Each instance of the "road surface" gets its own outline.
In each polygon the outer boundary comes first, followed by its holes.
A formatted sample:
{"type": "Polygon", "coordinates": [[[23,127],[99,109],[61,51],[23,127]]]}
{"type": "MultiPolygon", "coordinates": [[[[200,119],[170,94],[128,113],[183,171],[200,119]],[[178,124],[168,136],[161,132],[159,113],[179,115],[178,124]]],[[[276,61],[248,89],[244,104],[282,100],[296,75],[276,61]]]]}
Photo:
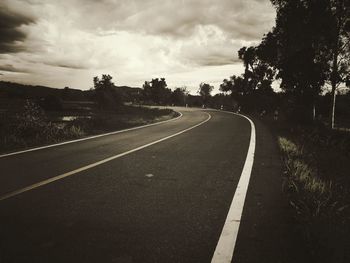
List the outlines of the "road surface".
{"type": "MultiPolygon", "coordinates": [[[[161,124],[69,144],[8,156],[0,157],[0,262],[204,262],[211,262],[245,163],[251,135],[251,127],[249,121],[242,117],[222,112],[181,109],[183,117],[161,124]]],[[[239,245],[243,254],[247,251],[247,245],[239,245]]],[[[239,253],[237,262],[244,262],[239,253]]]]}

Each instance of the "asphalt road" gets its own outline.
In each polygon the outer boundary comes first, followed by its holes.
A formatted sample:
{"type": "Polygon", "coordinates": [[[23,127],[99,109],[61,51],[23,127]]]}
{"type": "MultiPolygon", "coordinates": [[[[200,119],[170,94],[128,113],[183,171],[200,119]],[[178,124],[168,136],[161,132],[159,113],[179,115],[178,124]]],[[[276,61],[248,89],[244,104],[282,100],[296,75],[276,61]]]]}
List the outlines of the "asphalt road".
{"type": "Polygon", "coordinates": [[[0,201],[0,262],[184,262],[210,262],[222,230],[246,158],[250,137],[250,124],[246,119],[232,114],[210,111],[211,120],[204,111],[182,109],[183,117],[176,120],[153,126],[46,149],[0,158],[0,196],[69,172],[167,137],[208,120],[199,126],[150,146],[71,175],[61,179],[0,201]]]}

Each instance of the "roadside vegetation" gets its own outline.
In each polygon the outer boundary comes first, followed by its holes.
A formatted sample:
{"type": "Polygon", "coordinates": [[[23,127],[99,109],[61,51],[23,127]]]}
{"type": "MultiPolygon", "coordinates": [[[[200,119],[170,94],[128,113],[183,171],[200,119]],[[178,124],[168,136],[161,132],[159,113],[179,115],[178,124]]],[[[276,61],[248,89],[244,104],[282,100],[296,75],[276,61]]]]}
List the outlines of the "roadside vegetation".
{"type": "Polygon", "coordinates": [[[276,130],[285,170],[283,175],[284,179],[283,190],[288,195],[290,204],[294,209],[296,218],[299,223],[299,228],[305,242],[309,247],[312,258],[317,262],[346,262],[349,258],[348,245],[350,241],[350,180],[348,173],[350,166],[350,134],[346,132],[330,131],[321,127],[301,127],[290,129],[290,125],[284,125],[280,123],[276,130]]]}
{"type": "Polygon", "coordinates": [[[94,109],[88,113],[78,112],[71,111],[67,112],[46,112],[37,104],[30,100],[26,100],[23,105],[16,112],[0,114],[0,152],[4,153],[36,146],[40,146],[84,137],[88,136],[117,130],[152,123],[176,117],[177,113],[169,109],[149,108],[138,106],[121,106],[118,111],[111,111],[94,109]]]}

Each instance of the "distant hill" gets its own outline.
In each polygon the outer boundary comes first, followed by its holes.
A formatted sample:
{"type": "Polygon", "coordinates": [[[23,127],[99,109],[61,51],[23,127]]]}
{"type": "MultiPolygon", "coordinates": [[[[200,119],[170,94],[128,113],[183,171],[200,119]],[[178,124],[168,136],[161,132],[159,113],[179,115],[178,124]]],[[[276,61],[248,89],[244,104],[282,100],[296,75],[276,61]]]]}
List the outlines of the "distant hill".
{"type": "MultiPolygon", "coordinates": [[[[66,88],[62,89],[53,88],[44,86],[34,85],[28,85],[4,81],[0,81],[0,99],[38,99],[53,96],[57,97],[63,100],[69,100],[82,101],[91,100],[92,94],[93,96],[93,91],[89,90],[85,91],[77,89],[66,88]]],[[[139,95],[141,90],[140,88],[136,88],[125,86],[119,86],[121,87],[116,87],[123,95],[125,98],[130,99],[139,95]]]]}
{"type": "Polygon", "coordinates": [[[29,99],[36,99],[45,97],[50,96],[56,96],[61,98],[68,95],[74,97],[82,99],[85,97],[84,91],[76,89],[64,88],[66,89],[60,89],[43,86],[26,85],[12,82],[0,81],[0,98],[6,98],[29,99]]]}
{"type": "Polygon", "coordinates": [[[142,90],[143,89],[139,88],[124,86],[116,86],[116,89],[123,98],[124,101],[127,102],[139,101],[141,96],[141,92],[142,90]]]}

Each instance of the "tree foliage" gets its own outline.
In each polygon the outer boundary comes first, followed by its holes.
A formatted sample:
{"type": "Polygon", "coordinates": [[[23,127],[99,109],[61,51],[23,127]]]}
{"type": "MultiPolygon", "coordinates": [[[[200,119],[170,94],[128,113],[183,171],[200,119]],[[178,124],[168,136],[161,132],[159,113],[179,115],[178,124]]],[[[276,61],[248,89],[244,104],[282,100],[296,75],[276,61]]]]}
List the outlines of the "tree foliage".
{"type": "Polygon", "coordinates": [[[156,78],[149,81],[145,81],[144,85],[143,86],[143,93],[144,101],[157,104],[158,105],[164,105],[169,103],[170,101],[171,95],[171,91],[168,87],[167,89],[167,84],[165,78],[156,78]]]}
{"type": "Polygon", "coordinates": [[[244,73],[240,76],[233,75],[228,79],[224,79],[222,84],[220,86],[220,90],[227,93],[230,93],[232,98],[240,104],[245,111],[260,110],[267,107],[267,102],[271,102],[271,97],[275,96],[272,88],[272,84],[275,74],[275,70],[266,62],[260,58],[260,48],[251,46],[253,47],[242,47],[238,52],[238,56],[242,61],[245,68],[244,73]]]}
{"type": "Polygon", "coordinates": [[[198,94],[201,96],[203,104],[207,104],[209,100],[210,96],[211,98],[211,93],[214,87],[209,84],[205,83],[201,83],[199,87],[198,94]]]}
{"type": "Polygon", "coordinates": [[[98,104],[101,109],[114,110],[115,110],[122,105],[122,97],[119,93],[117,89],[117,88],[112,81],[112,76],[111,76],[107,74],[103,74],[101,78],[97,76],[93,78],[94,88],[95,94],[95,98],[98,104]]]}
{"type": "Polygon", "coordinates": [[[244,78],[240,76],[236,77],[238,76],[233,75],[228,79],[224,79],[222,84],[220,86],[220,90],[223,92],[227,92],[231,93],[232,98],[234,98],[236,99],[247,94],[244,81],[244,78]]]}
{"type": "Polygon", "coordinates": [[[186,102],[188,96],[188,92],[185,86],[181,88],[176,88],[173,92],[171,98],[172,103],[177,106],[183,106],[187,103],[186,102]]]}
{"type": "Polygon", "coordinates": [[[348,87],[350,87],[350,79],[349,75],[350,71],[350,6],[350,0],[330,0],[330,10],[332,21],[330,33],[331,39],[329,48],[330,54],[330,69],[329,80],[331,84],[332,90],[332,101],[330,119],[331,127],[334,128],[335,116],[335,106],[336,90],[340,84],[344,83],[348,87]]]}
{"type": "Polygon", "coordinates": [[[245,71],[243,75],[244,83],[245,94],[251,94],[258,90],[260,92],[267,93],[271,93],[272,89],[271,85],[274,78],[275,72],[271,66],[260,58],[260,54],[263,52],[257,47],[242,47],[238,52],[238,56],[243,62],[245,66],[245,71]]]}
{"type": "Polygon", "coordinates": [[[281,79],[281,88],[289,95],[294,106],[298,105],[304,108],[304,111],[312,108],[318,95],[326,83],[330,83],[332,87],[333,95],[338,85],[346,82],[349,71],[349,0],[296,0],[292,1],[284,0],[271,0],[277,11],[276,23],[272,30],[265,35],[261,43],[258,47],[260,58],[277,70],[277,79],[281,79]]]}
{"type": "Polygon", "coordinates": [[[287,92],[302,96],[309,95],[313,96],[319,93],[321,86],[325,83],[327,70],[326,65],[326,58],[321,54],[326,54],[323,44],[328,40],[323,37],[323,31],[327,26],[321,18],[325,18],[327,14],[321,6],[324,1],[304,0],[289,1],[281,0],[272,1],[276,7],[277,11],[276,25],[268,35],[263,40],[260,46],[263,56],[272,66],[278,70],[277,78],[281,79],[281,88],[287,92]],[[275,54],[270,53],[273,50],[275,54]]]}

